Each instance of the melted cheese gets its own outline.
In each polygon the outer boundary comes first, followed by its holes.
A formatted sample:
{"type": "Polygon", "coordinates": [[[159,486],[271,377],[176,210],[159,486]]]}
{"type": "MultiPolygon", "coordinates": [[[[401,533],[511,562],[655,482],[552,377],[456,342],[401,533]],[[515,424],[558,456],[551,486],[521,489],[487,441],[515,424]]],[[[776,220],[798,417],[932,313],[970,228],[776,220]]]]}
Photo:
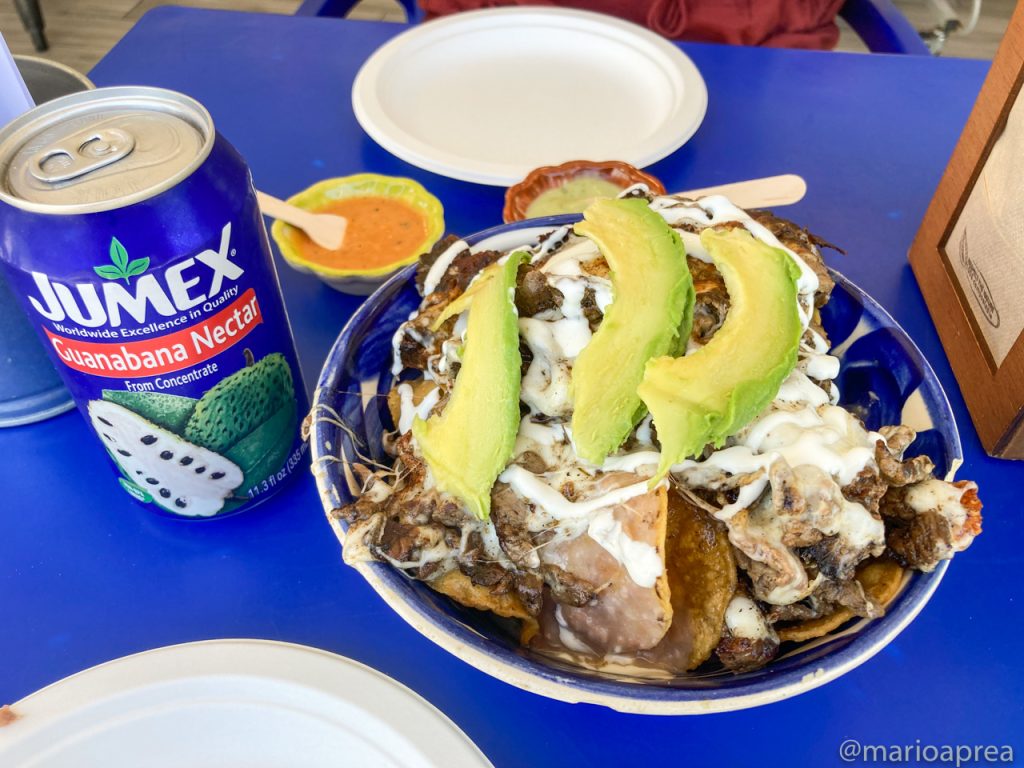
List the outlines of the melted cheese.
{"type": "Polygon", "coordinates": [[[531,415],[527,415],[521,421],[515,444],[513,461],[529,451],[541,458],[548,468],[572,463],[575,458],[571,443],[571,429],[567,423],[537,423],[531,415]]]}
{"type": "Polygon", "coordinates": [[[561,329],[567,331],[565,325],[532,318],[519,318],[519,333],[530,349],[533,358],[521,383],[521,399],[533,412],[555,417],[568,417],[572,411],[571,388],[571,362],[562,346],[562,341],[574,342],[571,331],[557,335],[561,329]]]}
{"type": "Polygon", "coordinates": [[[608,456],[600,467],[601,472],[609,472],[618,471],[631,472],[644,476],[653,476],[660,461],[660,452],[652,450],[627,452],[608,456]]]}
{"type": "Polygon", "coordinates": [[[760,610],[750,598],[744,595],[735,595],[730,602],[725,613],[725,624],[730,634],[735,637],[754,640],[769,640],[773,634],[760,610]]]}
{"type": "Polygon", "coordinates": [[[966,489],[957,487],[937,479],[931,478],[908,488],[904,501],[917,513],[933,511],[946,519],[949,525],[952,540],[949,546],[938,552],[939,559],[950,559],[954,553],[965,550],[975,538],[974,529],[967,526],[968,514],[961,501],[966,489]]]}
{"type": "Polygon", "coordinates": [[[737,442],[748,447],[755,453],[773,453],[786,460],[790,466],[811,465],[836,478],[844,486],[852,482],[859,472],[869,465],[874,466],[875,440],[883,439],[880,434],[867,432],[849,412],[837,406],[822,405],[816,408],[806,406],[791,410],[784,408],[769,411],[739,433],[737,442]]]}

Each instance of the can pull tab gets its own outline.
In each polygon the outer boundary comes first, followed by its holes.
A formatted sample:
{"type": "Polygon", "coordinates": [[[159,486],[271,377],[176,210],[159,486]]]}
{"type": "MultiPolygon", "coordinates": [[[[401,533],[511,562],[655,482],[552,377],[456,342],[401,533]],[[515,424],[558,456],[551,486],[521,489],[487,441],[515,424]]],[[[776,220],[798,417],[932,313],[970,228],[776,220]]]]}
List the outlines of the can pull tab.
{"type": "Polygon", "coordinates": [[[135,138],[129,133],[121,129],[109,128],[87,132],[66,139],[58,145],[49,147],[36,155],[30,162],[30,174],[40,181],[51,184],[67,181],[79,177],[116,162],[131,153],[135,147],[135,138]]]}

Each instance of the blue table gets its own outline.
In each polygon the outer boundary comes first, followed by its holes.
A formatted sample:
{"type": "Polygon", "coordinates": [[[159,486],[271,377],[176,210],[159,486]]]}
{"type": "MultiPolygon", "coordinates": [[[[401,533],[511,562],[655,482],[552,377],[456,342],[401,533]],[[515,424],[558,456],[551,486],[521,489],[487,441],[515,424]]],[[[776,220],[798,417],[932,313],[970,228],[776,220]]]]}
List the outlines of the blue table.
{"type": "MultiPolygon", "coordinates": [[[[838,747],[848,737],[870,744],[1009,744],[1024,753],[1024,669],[1020,663],[1022,520],[1016,488],[1024,487],[1024,466],[985,457],[911,272],[905,254],[987,69],[981,62],[686,45],[709,85],[710,105],[705,122],[690,143],[650,169],[674,190],[784,172],[806,176],[811,192],[785,214],[848,250],[847,257],[829,253],[828,261],[866,289],[897,317],[935,366],[958,415],[967,460],[962,475],[978,480],[986,506],[986,533],[953,566],[934,598],[911,627],[877,657],[839,680],[795,699],[747,712],[685,718],[627,716],[589,705],[570,706],[522,692],[467,666],[411,631],[341,559],[338,545],[324,518],[311,477],[303,476],[262,507],[221,521],[192,523],[167,520],[137,507],[117,486],[83,419],[76,412],[33,426],[0,431],[0,703],[13,701],[44,685],[102,661],[167,644],[217,637],[261,637],[313,645],[366,662],[419,691],[460,725],[498,766],[707,764],[781,766],[839,764],[838,747]]],[[[466,233],[500,222],[503,192],[427,174],[387,154],[360,130],[350,108],[350,86],[357,68],[376,47],[403,29],[400,25],[165,8],[150,12],[91,73],[98,85],[141,83],[180,89],[205,102],[219,128],[250,161],[258,187],[283,197],[321,178],[365,170],[416,177],[443,200],[451,232],[466,233]]],[[[337,333],[358,302],[282,265],[281,276],[309,386],[337,333]]]]}

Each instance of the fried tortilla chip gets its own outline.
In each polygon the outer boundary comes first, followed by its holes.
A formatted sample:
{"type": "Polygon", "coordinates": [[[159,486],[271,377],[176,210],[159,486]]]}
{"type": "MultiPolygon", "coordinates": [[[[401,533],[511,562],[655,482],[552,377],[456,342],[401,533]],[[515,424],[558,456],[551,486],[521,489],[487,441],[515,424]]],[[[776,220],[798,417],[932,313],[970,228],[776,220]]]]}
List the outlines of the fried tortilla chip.
{"type": "Polygon", "coordinates": [[[523,635],[528,638],[536,632],[537,622],[535,617],[531,616],[517,595],[513,592],[497,593],[488,587],[473,584],[469,577],[456,568],[428,582],[431,588],[465,606],[479,610],[492,612],[503,617],[523,620],[523,635]]]}
{"type": "Polygon", "coordinates": [[[672,623],[666,635],[656,647],[640,654],[641,658],[674,672],[691,671],[708,659],[720,641],[726,612],[737,586],[737,567],[725,528],[704,511],[691,504],[673,490],[668,493],[668,513],[666,543],[666,563],[673,613],[672,623]]]}
{"type": "Polygon", "coordinates": [[[401,396],[398,387],[394,386],[389,392],[387,396],[387,405],[392,419],[392,423],[397,426],[399,424],[401,412],[401,396]]]}
{"type": "Polygon", "coordinates": [[[874,603],[884,608],[896,595],[903,581],[904,569],[892,560],[888,558],[879,558],[869,561],[859,568],[856,577],[861,584],[867,596],[871,598],[874,603]]]}
{"type": "MultiPolygon", "coordinates": [[[[625,567],[599,543],[585,533],[571,540],[554,543],[541,549],[542,560],[598,587],[597,600],[580,608],[559,603],[556,611],[544,611],[542,619],[543,638],[555,646],[565,646],[568,637],[575,652],[585,648],[602,657],[609,654],[632,654],[658,645],[671,624],[672,610],[667,574],[663,568],[653,585],[643,586],[633,581],[625,567]]],[[[635,543],[650,545],[664,564],[667,517],[667,492],[664,486],[632,498],[612,508],[615,524],[621,525],[622,533],[635,543]]],[[[593,496],[645,480],[631,473],[608,473],[588,495],[593,496]]]]}
{"type": "Polygon", "coordinates": [[[784,627],[775,627],[781,642],[803,642],[823,636],[834,630],[855,616],[853,612],[844,607],[840,607],[831,614],[784,627]]]}
{"type": "MultiPolygon", "coordinates": [[[[856,578],[861,584],[866,595],[877,605],[883,608],[894,598],[902,583],[904,572],[903,568],[887,557],[867,561],[858,568],[856,578]]],[[[776,627],[777,633],[781,641],[803,642],[821,637],[838,628],[856,615],[849,608],[841,607],[829,615],[784,627],[776,627]]]]}

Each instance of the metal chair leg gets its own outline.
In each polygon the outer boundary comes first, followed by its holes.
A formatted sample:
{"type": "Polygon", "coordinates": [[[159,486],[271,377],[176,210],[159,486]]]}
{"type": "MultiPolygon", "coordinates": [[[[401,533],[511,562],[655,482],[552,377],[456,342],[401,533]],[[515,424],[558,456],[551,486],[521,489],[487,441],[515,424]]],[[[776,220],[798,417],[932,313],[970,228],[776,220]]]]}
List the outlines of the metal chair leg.
{"type": "Polygon", "coordinates": [[[36,52],[42,52],[47,50],[49,46],[44,33],[44,21],[38,0],[14,0],[15,6],[24,27],[31,37],[36,52]]]}

